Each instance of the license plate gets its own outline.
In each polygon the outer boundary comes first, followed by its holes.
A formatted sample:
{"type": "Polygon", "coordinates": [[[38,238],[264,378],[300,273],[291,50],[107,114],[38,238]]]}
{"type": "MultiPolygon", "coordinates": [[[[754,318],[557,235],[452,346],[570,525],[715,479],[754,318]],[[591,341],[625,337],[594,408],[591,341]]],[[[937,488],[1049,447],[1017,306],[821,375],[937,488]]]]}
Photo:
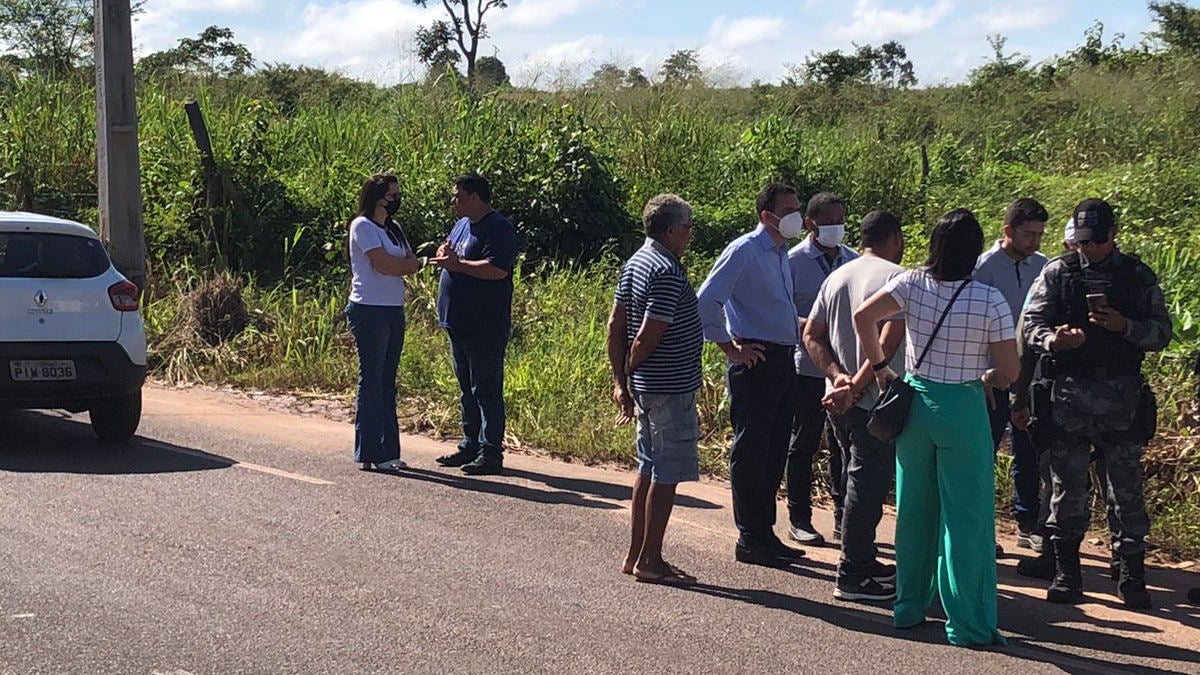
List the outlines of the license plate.
{"type": "Polygon", "coordinates": [[[21,360],[10,362],[10,372],[11,378],[14,382],[33,381],[67,381],[76,379],[75,363],[71,360],[21,360]]]}

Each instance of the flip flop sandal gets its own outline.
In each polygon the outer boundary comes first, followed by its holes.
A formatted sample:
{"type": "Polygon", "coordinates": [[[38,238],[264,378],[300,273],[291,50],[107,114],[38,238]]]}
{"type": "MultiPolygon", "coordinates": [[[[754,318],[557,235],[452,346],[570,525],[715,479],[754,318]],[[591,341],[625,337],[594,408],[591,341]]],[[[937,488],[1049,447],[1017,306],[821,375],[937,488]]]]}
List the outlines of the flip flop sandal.
{"type": "Polygon", "coordinates": [[[697,582],[696,578],[684,573],[676,568],[668,567],[669,571],[665,573],[661,573],[647,572],[635,570],[633,577],[638,582],[681,587],[690,586],[697,582]]]}

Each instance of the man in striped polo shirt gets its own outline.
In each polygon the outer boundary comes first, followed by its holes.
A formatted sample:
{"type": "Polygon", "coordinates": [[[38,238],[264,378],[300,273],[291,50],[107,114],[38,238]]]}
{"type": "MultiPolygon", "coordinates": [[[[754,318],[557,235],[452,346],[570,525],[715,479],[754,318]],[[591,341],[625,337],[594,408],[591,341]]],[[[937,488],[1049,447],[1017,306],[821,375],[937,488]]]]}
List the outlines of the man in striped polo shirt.
{"type": "Polygon", "coordinates": [[[633,489],[631,543],[621,571],[643,582],[679,585],[695,584],[696,579],[662,559],[662,546],[678,483],[699,480],[698,429],[695,396],[701,382],[701,356],[703,337],[696,295],[679,260],[692,237],[692,206],[673,194],[661,194],[649,200],[642,215],[647,241],[623,266],[608,326],[607,350],[614,380],[613,398],[619,409],[617,424],[625,424],[636,417],[639,470],[633,489]]]}

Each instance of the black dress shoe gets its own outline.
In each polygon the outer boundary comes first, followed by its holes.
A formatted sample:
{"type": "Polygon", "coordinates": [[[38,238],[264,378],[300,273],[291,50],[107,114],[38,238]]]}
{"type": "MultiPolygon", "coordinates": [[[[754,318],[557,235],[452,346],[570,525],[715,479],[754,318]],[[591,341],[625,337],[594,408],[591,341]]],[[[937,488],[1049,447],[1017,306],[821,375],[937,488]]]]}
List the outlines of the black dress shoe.
{"type": "Polygon", "coordinates": [[[446,467],[461,467],[474,461],[480,456],[478,452],[458,450],[460,451],[436,458],[435,462],[440,465],[446,467]]]}
{"type": "Polygon", "coordinates": [[[735,546],[735,558],[738,562],[775,568],[781,568],[789,566],[790,561],[779,556],[776,552],[769,549],[753,547],[753,548],[739,544],[735,546]]]}
{"type": "Polygon", "coordinates": [[[498,458],[490,458],[480,455],[469,463],[462,465],[461,470],[464,474],[476,476],[481,475],[502,475],[503,467],[502,459],[498,458]]]}
{"type": "Polygon", "coordinates": [[[806,553],[804,550],[788,546],[781,541],[777,540],[771,548],[771,549],[777,556],[787,561],[799,561],[805,557],[806,553]]]}

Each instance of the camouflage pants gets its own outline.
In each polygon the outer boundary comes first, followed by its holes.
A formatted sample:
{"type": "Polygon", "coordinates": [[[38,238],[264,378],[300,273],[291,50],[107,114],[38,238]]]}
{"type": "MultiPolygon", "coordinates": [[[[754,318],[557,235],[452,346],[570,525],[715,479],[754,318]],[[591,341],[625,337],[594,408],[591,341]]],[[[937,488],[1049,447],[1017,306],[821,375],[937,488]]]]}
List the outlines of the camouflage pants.
{"type": "Polygon", "coordinates": [[[1089,460],[1092,445],[1103,455],[1104,467],[1099,488],[1103,490],[1109,507],[1114,549],[1121,555],[1129,555],[1144,550],[1144,539],[1149,531],[1149,520],[1143,497],[1143,478],[1140,462],[1144,448],[1142,443],[1125,438],[1127,434],[1109,429],[1099,423],[1082,429],[1058,430],[1048,451],[1052,488],[1049,516],[1046,529],[1053,539],[1081,540],[1089,526],[1089,460]]]}

